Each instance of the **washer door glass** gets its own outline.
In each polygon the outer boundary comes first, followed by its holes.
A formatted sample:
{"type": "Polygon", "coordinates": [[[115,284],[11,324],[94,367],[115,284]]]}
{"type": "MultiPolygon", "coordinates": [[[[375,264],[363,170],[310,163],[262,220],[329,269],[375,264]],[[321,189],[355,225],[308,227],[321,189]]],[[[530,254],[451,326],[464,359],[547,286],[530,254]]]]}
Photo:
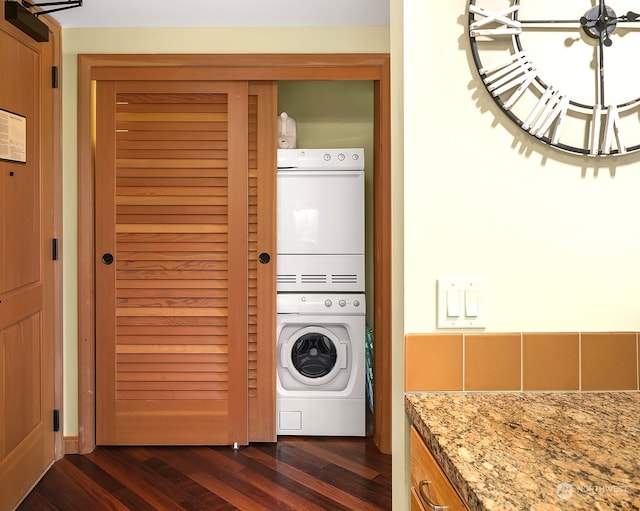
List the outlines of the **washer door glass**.
{"type": "MultiPolygon", "coordinates": [[[[344,389],[348,383],[350,372],[350,364],[347,343],[341,341],[337,334],[328,329],[313,324],[284,334],[288,339],[279,346],[279,359],[278,370],[279,380],[283,388],[287,390],[307,390],[312,387],[319,389],[336,391],[344,389]]],[[[340,332],[347,335],[345,330],[341,328],[340,332]]]]}
{"type": "Polygon", "coordinates": [[[291,360],[294,367],[302,376],[312,379],[321,378],[331,373],[336,364],[338,357],[337,349],[333,341],[328,337],[320,333],[315,332],[302,335],[293,345],[291,351],[291,360]]]}

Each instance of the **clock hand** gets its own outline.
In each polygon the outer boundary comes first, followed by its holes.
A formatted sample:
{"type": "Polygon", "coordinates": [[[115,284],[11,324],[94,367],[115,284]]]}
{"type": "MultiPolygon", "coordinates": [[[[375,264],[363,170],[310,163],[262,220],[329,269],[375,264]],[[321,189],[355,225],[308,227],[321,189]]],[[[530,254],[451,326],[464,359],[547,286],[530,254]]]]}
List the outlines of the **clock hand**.
{"type": "Polygon", "coordinates": [[[600,7],[598,20],[596,23],[596,28],[598,31],[600,36],[599,39],[604,45],[608,47],[612,45],[612,42],[609,36],[608,26],[610,25],[611,19],[608,14],[606,5],[605,4],[605,0],[600,0],[599,8],[600,7]]]}
{"type": "Polygon", "coordinates": [[[579,21],[580,25],[583,27],[592,27],[596,25],[597,19],[591,19],[585,16],[582,16],[579,21]]]}
{"type": "Polygon", "coordinates": [[[598,48],[599,55],[598,62],[598,68],[597,72],[600,85],[600,105],[605,105],[605,93],[604,86],[605,88],[604,71],[604,46],[611,46],[611,41],[608,36],[605,26],[605,30],[600,33],[598,48]],[[607,39],[610,42],[607,45],[607,39]]]}
{"type": "Polygon", "coordinates": [[[517,19],[522,24],[551,24],[549,25],[558,24],[573,24],[582,23],[582,20],[547,20],[527,20],[517,19]]]}
{"type": "Polygon", "coordinates": [[[640,18],[640,14],[629,11],[628,10],[627,14],[621,16],[615,17],[608,17],[605,13],[605,18],[600,17],[598,18],[592,19],[582,16],[579,22],[583,25],[589,21],[594,22],[600,22],[609,25],[616,23],[623,22],[627,22],[631,23],[636,22],[640,18]]]}
{"type": "MultiPolygon", "coordinates": [[[[529,20],[523,19],[517,19],[522,24],[546,24],[550,25],[559,24],[578,24],[585,26],[589,23],[595,23],[599,21],[599,17],[590,18],[583,16],[577,20],[551,20],[547,19],[543,20],[539,19],[540,20],[533,19],[529,20]]],[[[609,19],[606,23],[608,25],[621,22],[635,22],[639,20],[640,14],[630,11],[625,15],[609,19]]]]}
{"type": "Polygon", "coordinates": [[[629,10],[627,14],[622,16],[614,20],[617,22],[621,21],[624,22],[634,22],[638,20],[639,17],[640,19],[640,14],[635,13],[629,10]]]}

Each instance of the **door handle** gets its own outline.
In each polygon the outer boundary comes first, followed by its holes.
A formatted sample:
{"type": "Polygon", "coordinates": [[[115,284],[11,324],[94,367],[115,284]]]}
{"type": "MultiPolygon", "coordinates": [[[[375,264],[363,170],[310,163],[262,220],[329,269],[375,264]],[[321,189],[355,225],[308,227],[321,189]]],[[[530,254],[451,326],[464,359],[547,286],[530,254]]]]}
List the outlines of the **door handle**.
{"type": "Polygon", "coordinates": [[[265,264],[269,263],[271,258],[269,253],[264,252],[259,255],[258,259],[261,264],[265,264]]]}
{"type": "Polygon", "coordinates": [[[113,255],[109,253],[105,253],[104,255],[103,253],[101,260],[104,265],[110,265],[112,264],[114,260],[114,256],[113,255]]]}

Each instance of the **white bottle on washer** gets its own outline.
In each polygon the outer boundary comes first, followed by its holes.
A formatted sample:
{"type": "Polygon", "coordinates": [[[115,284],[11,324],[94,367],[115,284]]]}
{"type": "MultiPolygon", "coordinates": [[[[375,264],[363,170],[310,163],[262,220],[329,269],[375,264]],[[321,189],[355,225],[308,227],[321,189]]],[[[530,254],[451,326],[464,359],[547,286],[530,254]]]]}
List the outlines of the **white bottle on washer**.
{"type": "Polygon", "coordinates": [[[296,148],[297,129],[296,120],[285,112],[282,112],[278,118],[278,148],[283,149],[292,149],[296,148]]]}

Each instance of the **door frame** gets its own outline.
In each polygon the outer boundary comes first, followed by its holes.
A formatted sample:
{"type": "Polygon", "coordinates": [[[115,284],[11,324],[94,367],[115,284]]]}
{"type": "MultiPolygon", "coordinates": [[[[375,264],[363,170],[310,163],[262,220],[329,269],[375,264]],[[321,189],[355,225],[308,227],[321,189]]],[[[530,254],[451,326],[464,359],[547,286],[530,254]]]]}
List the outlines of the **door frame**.
{"type": "Polygon", "coordinates": [[[391,454],[391,269],[391,123],[390,100],[390,54],[196,54],[80,54],[78,58],[78,322],[78,451],[84,454],[95,449],[95,331],[94,184],[95,180],[92,130],[93,88],[95,80],[112,79],[116,73],[119,79],[163,79],[169,70],[178,75],[188,73],[189,79],[271,81],[298,80],[347,80],[372,81],[374,85],[374,164],[373,169],[374,205],[374,317],[375,333],[374,372],[376,380],[374,398],[374,440],[381,452],[391,454]]]}

